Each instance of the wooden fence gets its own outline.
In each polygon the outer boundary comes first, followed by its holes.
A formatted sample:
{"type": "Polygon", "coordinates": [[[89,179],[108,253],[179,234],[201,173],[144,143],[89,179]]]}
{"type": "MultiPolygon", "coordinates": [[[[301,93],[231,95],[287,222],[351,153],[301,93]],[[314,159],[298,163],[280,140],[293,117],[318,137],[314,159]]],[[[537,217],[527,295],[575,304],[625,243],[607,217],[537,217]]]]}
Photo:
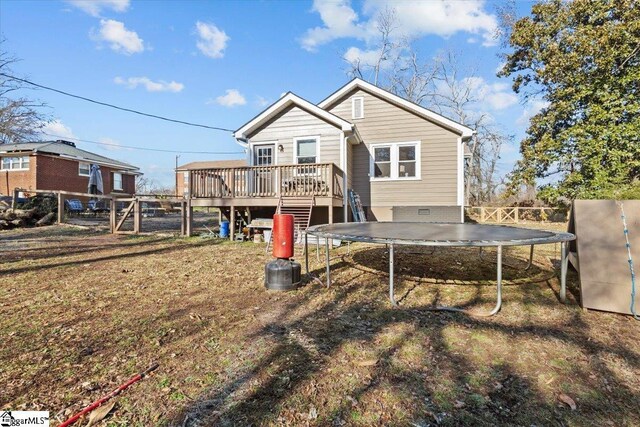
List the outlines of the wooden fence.
{"type": "Polygon", "coordinates": [[[544,207],[466,207],[466,213],[468,217],[481,223],[491,223],[506,224],[510,223],[514,224],[524,222],[564,222],[568,219],[566,212],[558,208],[544,207]]]}

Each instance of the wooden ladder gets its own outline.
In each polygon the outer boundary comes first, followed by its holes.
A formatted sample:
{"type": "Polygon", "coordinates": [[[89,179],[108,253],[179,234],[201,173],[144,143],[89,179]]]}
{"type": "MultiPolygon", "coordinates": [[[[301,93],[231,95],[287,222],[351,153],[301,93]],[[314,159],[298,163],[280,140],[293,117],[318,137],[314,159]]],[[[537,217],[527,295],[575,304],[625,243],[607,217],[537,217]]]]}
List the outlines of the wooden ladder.
{"type": "MultiPolygon", "coordinates": [[[[276,214],[290,214],[294,216],[294,243],[303,244],[304,242],[304,235],[310,224],[312,210],[314,203],[314,196],[302,197],[286,197],[280,196],[276,210],[276,214]]],[[[267,245],[266,251],[268,252],[271,244],[271,238],[267,245]]]]}

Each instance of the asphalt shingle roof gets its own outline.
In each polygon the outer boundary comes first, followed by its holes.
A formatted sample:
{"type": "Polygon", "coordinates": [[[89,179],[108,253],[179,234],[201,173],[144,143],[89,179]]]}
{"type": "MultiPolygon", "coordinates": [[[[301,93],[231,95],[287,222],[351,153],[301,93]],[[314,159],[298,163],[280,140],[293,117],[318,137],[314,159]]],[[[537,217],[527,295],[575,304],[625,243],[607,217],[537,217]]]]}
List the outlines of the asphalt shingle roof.
{"type": "Polygon", "coordinates": [[[0,144],[0,153],[25,152],[29,152],[33,151],[41,153],[60,155],[71,157],[83,161],[101,164],[108,164],[117,166],[127,170],[138,171],[139,168],[130,164],[86,151],[59,141],[41,141],[39,142],[16,143],[10,144],[0,144]]]}

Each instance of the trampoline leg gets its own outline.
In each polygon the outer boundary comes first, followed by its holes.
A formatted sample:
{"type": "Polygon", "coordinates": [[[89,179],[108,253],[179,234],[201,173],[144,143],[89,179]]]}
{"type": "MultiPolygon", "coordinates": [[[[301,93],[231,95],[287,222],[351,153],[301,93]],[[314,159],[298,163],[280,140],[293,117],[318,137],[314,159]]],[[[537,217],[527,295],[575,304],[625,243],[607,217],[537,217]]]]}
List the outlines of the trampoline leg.
{"type": "Polygon", "coordinates": [[[496,305],[492,311],[484,316],[492,316],[496,314],[500,310],[502,301],[502,246],[498,246],[497,249],[497,300],[496,305]]]}
{"type": "Polygon", "coordinates": [[[495,308],[489,312],[483,313],[472,312],[472,311],[455,307],[436,307],[428,308],[428,310],[435,311],[440,311],[461,312],[472,316],[489,317],[494,315],[500,311],[502,300],[502,246],[497,246],[497,298],[495,308]]]}
{"type": "Polygon", "coordinates": [[[330,278],[330,266],[329,239],[325,237],[326,261],[326,284],[327,288],[329,288],[331,283],[330,278]]]}
{"type": "Polygon", "coordinates": [[[483,253],[483,247],[481,247],[483,246],[479,247],[479,258],[482,260],[484,260],[483,253]]]}
{"type": "Polygon", "coordinates": [[[561,244],[561,271],[560,276],[561,274],[560,281],[560,299],[562,303],[566,303],[566,279],[568,267],[568,243],[563,241],[561,244]]]}
{"type": "Polygon", "coordinates": [[[532,266],[534,250],[534,245],[531,245],[530,250],[530,254],[529,261],[527,267],[523,270],[530,270],[528,269],[532,266]]]}
{"type": "Polygon", "coordinates": [[[397,306],[397,302],[395,301],[394,292],[394,244],[388,244],[389,260],[389,297],[392,305],[397,306]]]}

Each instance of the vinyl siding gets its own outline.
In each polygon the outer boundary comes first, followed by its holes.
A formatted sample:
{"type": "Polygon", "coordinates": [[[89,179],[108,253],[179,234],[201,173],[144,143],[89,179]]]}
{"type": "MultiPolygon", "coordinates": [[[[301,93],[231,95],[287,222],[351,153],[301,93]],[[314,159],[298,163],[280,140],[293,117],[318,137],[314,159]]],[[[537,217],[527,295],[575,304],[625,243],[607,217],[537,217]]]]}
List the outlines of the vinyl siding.
{"type": "Polygon", "coordinates": [[[457,171],[458,135],[436,124],[360,89],[356,89],[335,102],[328,110],[337,116],[355,123],[364,142],[353,147],[352,171],[353,189],[360,194],[363,205],[372,207],[411,206],[457,206],[457,171]],[[369,181],[370,144],[421,141],[421,179],[410,181],[405,180],[389,181],[369,181]],[[351,119],[351,99],[354,95],[364,97],[364,119],[351,119]]]}
{"type": "Polygon", "coordinates": [[[294,138],[312,136],[320,136],[320,150],[318,163],[333,163],[340,167],[340,129],[296,106],[292,106],[276,116],[249,136],[249,142],[254,143],[275,141],[276,147],[281,144],[284,148],[284,152],[277,152],[277,165],[294,164],[294,148],[293,144],[294,138]]]}

